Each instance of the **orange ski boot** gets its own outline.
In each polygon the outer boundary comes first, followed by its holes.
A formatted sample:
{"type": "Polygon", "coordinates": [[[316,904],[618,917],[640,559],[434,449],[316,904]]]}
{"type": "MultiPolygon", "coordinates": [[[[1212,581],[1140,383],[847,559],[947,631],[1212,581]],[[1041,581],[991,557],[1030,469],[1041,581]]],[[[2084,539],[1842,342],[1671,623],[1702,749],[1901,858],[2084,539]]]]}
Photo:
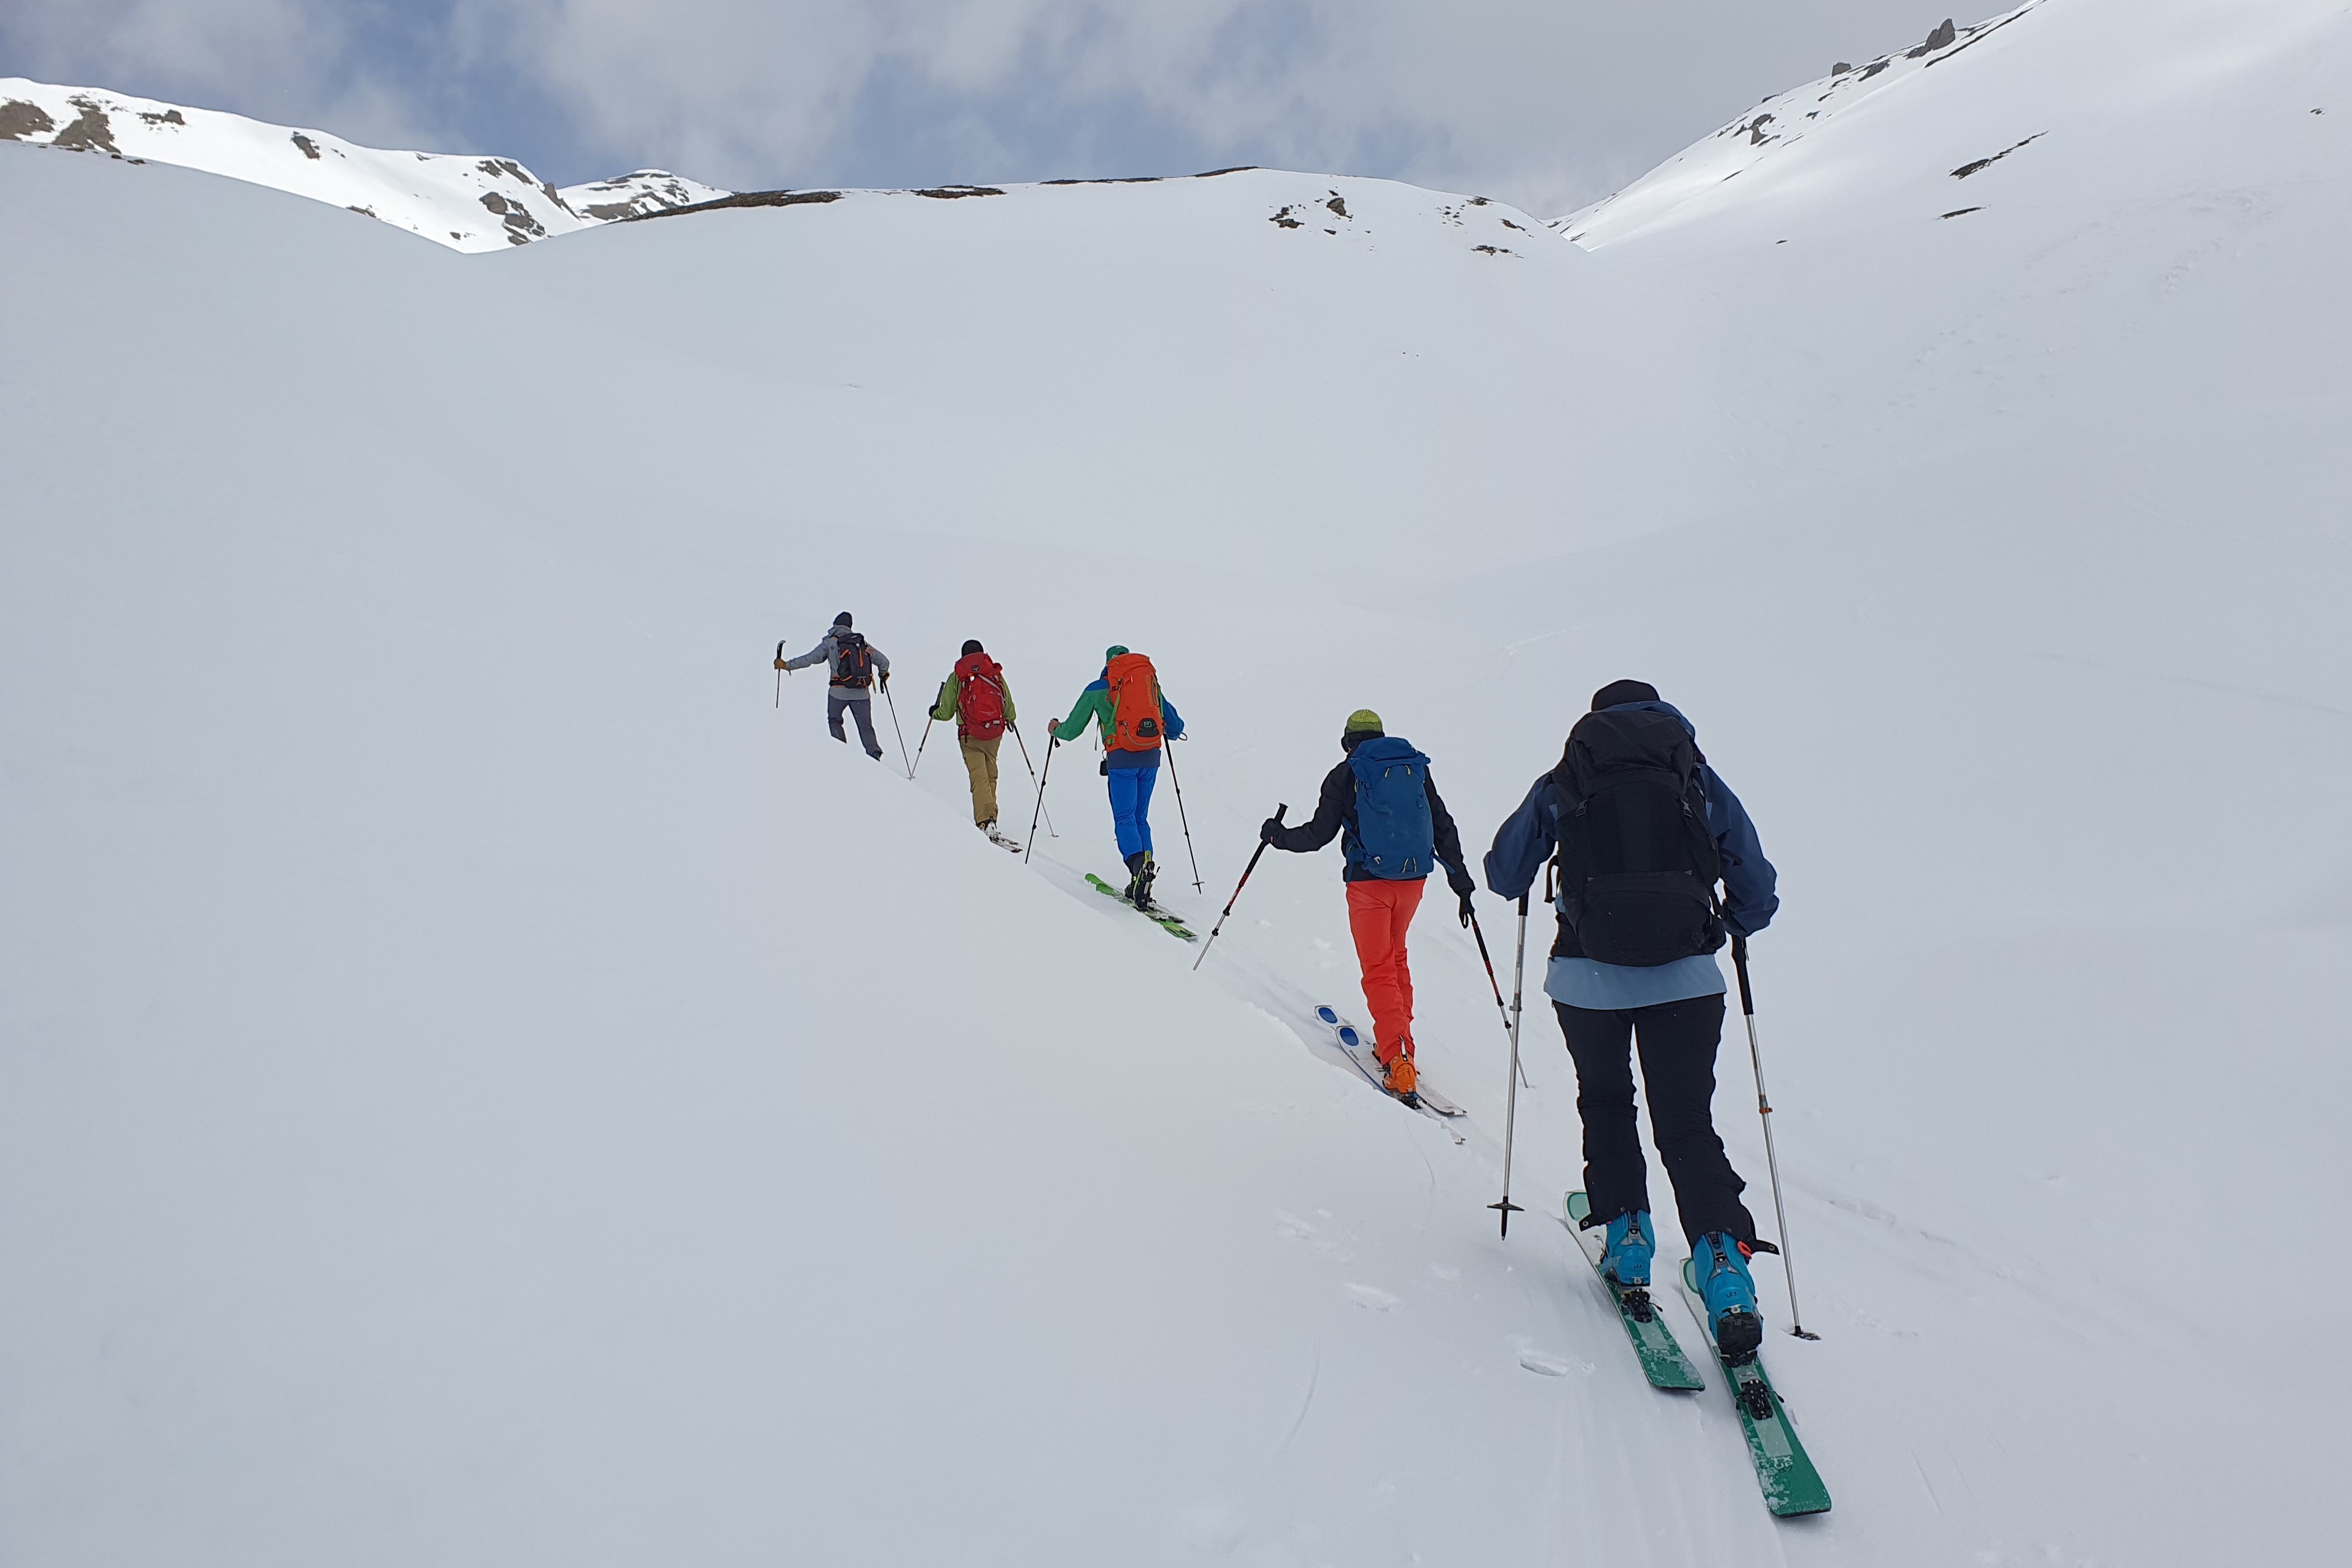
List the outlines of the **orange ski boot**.
{"type": "Polygon", "coordinates": [[[1411,1103],[1417,1103],[1417,1075],[1412,1057],[1401,1052],[1387,1067],[1382,1087],[1391,1094],[1411,1103]]]}

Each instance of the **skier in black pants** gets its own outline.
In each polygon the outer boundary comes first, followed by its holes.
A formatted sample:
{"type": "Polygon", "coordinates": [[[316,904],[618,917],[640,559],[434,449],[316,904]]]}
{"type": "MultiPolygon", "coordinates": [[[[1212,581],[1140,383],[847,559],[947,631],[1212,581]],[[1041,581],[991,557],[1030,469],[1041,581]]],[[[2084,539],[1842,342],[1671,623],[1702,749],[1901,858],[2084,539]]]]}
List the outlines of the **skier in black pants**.
{"type": "Polygon", "coordinates": [[[1714,955],[1728,936],[1759,932],[1777,912],[1776,877],[1744,807],[1698,752],[1692,725],[1648,683],[1624,680],[1602,688],[1571,731],[1559,765],[1540,777],[1498,833],[1483,866],[1489,889],[1507,900],[1525,896],[1549,858],[1559,867],[1559,931],[1545,979],[1578,1074],[1591,1215],[1586,1224],[1608,1226],[1603,1269],[1623,1286],[1647,1286],[1654,1237],[1635,1112],[1632,1055],[1637,1048],[1656,1142],[1672,1184],[1718,1345],[1735,1362],[1761,1344],[1762,1327],[1746,1260],[1761,1244],[1710,1113],[1727,985],[1714,955]]]}

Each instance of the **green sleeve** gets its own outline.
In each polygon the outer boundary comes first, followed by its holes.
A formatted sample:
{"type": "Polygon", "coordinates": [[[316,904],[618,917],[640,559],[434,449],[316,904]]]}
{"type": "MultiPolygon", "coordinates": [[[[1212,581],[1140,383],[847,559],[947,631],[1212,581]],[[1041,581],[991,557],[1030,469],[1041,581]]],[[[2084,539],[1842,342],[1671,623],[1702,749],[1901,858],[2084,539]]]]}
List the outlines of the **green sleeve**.
{"type": "Polygon", "coordinates": [[[942,682],[940,696],[929,715],[933,721],[945,721],[953,720],[958,714],[958,692],[956,680],[951,677],[942,682]]]}
{"type": "Polygon", "coordinates": [[[1017,722],[1017,713],[1009,684],[1009,679],[1000,678],[1000,686],[1003,697],[1003,715],[1008,724],[1017,722]]]}
{"type": "Polygon", "coordinates": [[[1108,721],[1106,692],[1089,689],[1082,693],[1066,721],[1051,732],[1055,739],[1066,744],[1084,737],[1089,721],[1099,716],[1107,728],[1108,721]]]}

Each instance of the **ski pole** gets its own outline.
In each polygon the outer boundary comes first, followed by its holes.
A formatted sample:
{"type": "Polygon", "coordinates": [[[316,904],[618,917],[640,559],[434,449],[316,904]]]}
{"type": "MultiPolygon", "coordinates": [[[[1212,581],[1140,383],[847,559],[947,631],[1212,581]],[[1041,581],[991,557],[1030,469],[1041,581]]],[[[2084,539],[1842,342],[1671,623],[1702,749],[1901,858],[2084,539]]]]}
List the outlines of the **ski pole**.
{"type": "Polygon", "coordinates": [[[895,732],[901,749],[902,762],[906,764],[909,780],[914,776],[913,763],[908,757],[903,742],[903,731],[899,728],[895,710],[895,700],[891,697],[886,679],[882,684],[882,691],[889,707],[895,732]]]}
{"type": "MultiPolygon", "coordinates": [[[[1259,859],[1268,846],[1267,841],[1262,838],[1250,858],[1234,892],[1221,914],[1192,968],[1197,972],[1222,928],[1259,859]]],[[[1278,804],[1273,819],[1278,824],[1286,812],[1286,804],[1278,804]]]]}
{"type": "Polygon", "coordinates": [[[777,668],[775,707],[780,710],[781,703],[781,688],[783,676],[783,644],[780,641],[776,647],[775,659],[777,668]]]}
{"type": "Polygon", "coordinates": [[[1789,1234],[1778,1171],[1771,1120],[1772,1109],[1766,1092],[1760,1064],[1760,1051],[1747,961],[1746,937],[1735,935],[1732,942],[1734,962],[1748,1034],[1762,1123],[1780,1235],[1780,1251],[1791,1309],[1791,1334],[1803,1340],[1817,1340],[1819,1336],[1802,1328],[1789,1234]]]}
{"type": "Polygon", "coordinates": [[[1024,864],[1027,864],[1034,854],[1037,816],[1043,811],[1044,789],[1050,777],[1050,769],[1055,752],[1060,743],[1057,737],[1049,736],[1048,759],[1043,773],[1037,780],[1036,807],[1033,815],[1033,822],[1029,838],[1024,851],[1024,864]]]}
{"type": "Polygon", "coordinates": [[[1163,745],[1162,749],[1167,757],[1172,784],[1178,798],[1180,816],[1193,871],[1196,893],[1200,892],[1202,887],[1198,869],[1197,859],[1189,833],[1189,823],[1185,814],[1180,779],[1177,774],[1173,760],[1172,742],[1163,745]]]}
{"type": "MultiPolygon", "coordinates": [[[[1483,963],[1490,981],[1490,988],[1497,1004],[1498,1014],[1508,1036],[1512,1030],[1511,1015],[1500,994],[1498,982],[1474,910],[1470,916],[1470,922],[1483,963]]],[[[1517,1081],[1527,1084],[1523,1066],[1517,1073],[1517,1081]]]]}
{"type": "Polygon", "coordinates": [[[1525,949],[1528,903],[1528,896],[1524,892],[1518,900],[1518,943],[1513,1001],[1509,1017],[1510,1076],[1507,1081],[1507,1121],[1504,1182],[1501,1201],[1488,1207],[1499,1211],[1502,1236],[1507,1237],[1509,1213],[1523,1212],[1509,1198],[1519,1064],[1519,1026],[1523,991],[1525,949]]]}
{"type": "Polygon", "coordinates": [[[920,758],[928,743],[928,736],[936,720],[932,716],[927,715],[927,722],[916,752],[913,764],[909,771],[910,780],[914,775],[914,770],[919,769],[920,758]]]}
{"type": "MultiPolygon", "coordinates": [[[[1008,727],[1014,734],[1024,756],[1024,765],[1032,774],[1034,790],[1038,787],[1036,771],[1026,752],[1025,742],[1017,728],[1017,724],[1008,721],[1008,727]]],[[[1051,836],[1059,837],[1050,819],[1050,813],[1045,813],[1043,817],[1048,832],[1051,836]]],[[[1039,804],[1042,810],[1042,791],[1040,791],[1039,804]]],[[[1033,822],[1033,837],[1035,826],[1033,822]]]]}

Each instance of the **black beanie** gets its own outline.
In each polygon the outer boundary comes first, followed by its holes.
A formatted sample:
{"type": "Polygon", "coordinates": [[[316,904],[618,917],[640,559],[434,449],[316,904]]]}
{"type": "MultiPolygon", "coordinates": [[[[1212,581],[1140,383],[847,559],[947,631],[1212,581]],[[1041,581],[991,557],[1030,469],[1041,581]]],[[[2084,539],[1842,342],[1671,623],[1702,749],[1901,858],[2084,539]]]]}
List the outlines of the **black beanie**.
{"type": "Polygon", "coordinates": [[[978,639],[968,639],[962,644],[961,654],[966,656],[985,651],[982,645],[978,639]]]}
{"type": "Polygon", "coordinates": [[[1621,679],[1611,683],[1597,690],[1591,699],[1591,711],[1598,712],[1611,707],[1642,701],[1657,701],[1662,700],[1657,689],[1648,683],[1635,680],[1621,679]]]}
{"type": "Polygon", "coordinates": [[[854,625],[853,618],[851,613],[845,610],[837,615],[833,624],[837,626],[848,627],[854,625]]]}

